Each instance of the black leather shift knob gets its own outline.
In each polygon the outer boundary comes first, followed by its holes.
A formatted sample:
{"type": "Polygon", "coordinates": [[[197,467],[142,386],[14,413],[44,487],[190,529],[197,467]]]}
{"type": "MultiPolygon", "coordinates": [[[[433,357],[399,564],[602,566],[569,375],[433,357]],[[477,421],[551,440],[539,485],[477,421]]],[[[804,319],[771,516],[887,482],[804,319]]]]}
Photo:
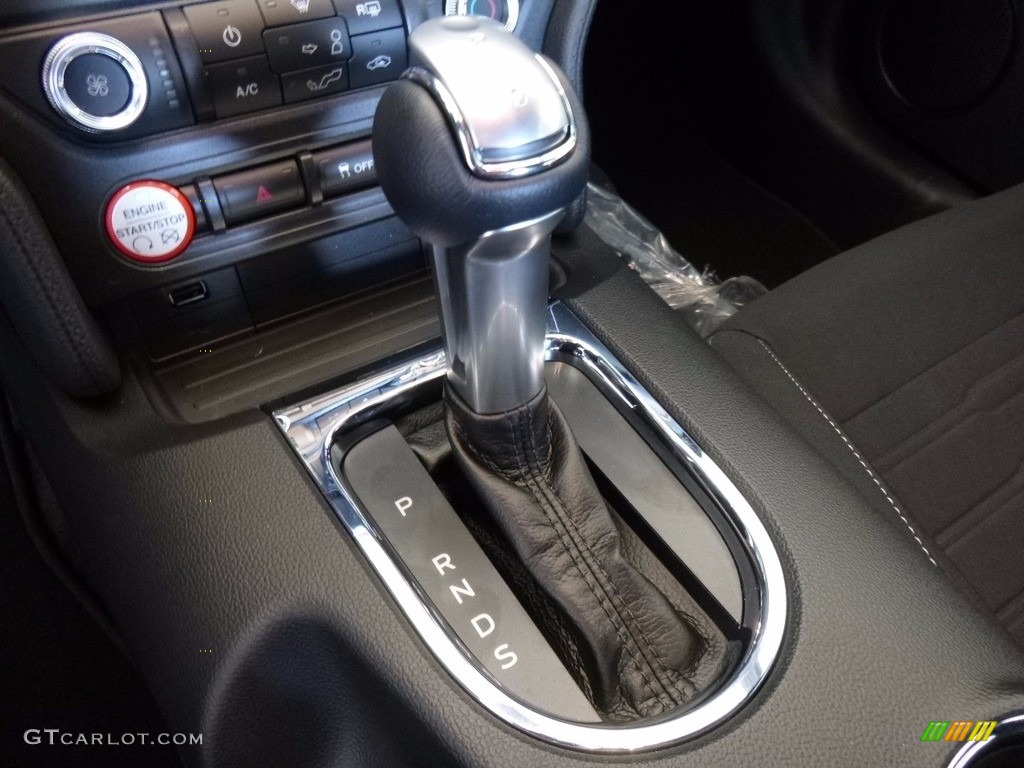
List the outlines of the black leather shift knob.
{"type": "MultiPolygon", "coordinates": [[[[469,169],[451,118],[432,92],[418,80],[403,79],[388,87],[377,108],[372,142],[376,169],[381,186],[396,213],[415,234],[435,246],[448,247],[464,243],[486,233],[528,221],[569,206],[581,195],[587,180],[590,154],[590,135],[582,105],[564,75],[550,61],[545,64],[556,76],[575,120],[575,147],[563,160],[534,174],[516,178],[483,178],[469,169]]],[[[415,48],[410,52],[416,65],[415,48]]]]}

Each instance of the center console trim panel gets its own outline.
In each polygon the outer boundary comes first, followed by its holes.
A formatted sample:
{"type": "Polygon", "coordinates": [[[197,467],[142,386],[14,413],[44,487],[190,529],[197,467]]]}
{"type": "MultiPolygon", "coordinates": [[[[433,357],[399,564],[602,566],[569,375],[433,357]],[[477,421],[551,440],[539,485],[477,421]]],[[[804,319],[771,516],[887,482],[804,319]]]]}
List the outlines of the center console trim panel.
{"type": "Polygon", "coordinates": [[[432,352],[320,397],[275,411],[274,418],[340,519],[421,638],[442,665],[477,702],[500,719],[519,730],[555,745],[595,753],[636,753],[683,742],[720,724],[747,703],[765,680],[780,653],[787,619],[788,599],[780,557],[762,522],[736,487],[708,455],[565,305],[556,302],[549,308],[546,359],[570,361],[649,424],[721,509],[745,549],[756,578],[756,605],[744,605],[744,626],[750,630],[750,640],[735,670],[716,693],[691,710],[654,722],[625,725],[596,725],[565,721],[538,711],[509,696],[468,656],[444,622],[429,608],[392,555],[372,521],[333,470],[331,451],[336,435],[355,424],[376,417],[420,386],[445,376],[444,352],[432,352]]]}

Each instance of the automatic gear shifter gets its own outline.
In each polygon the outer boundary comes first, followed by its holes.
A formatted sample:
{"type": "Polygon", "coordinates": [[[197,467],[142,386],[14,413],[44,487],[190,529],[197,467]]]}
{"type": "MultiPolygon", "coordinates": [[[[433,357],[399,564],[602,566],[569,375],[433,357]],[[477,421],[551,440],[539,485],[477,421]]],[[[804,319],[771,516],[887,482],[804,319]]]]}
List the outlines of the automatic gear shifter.
{"type": "Polygon", "coordinates": [[[622,556],[620,535],[564,419],[547,397],[542,373],[551,232],[584,189],[589,161],[589,134],[581,105],[564,76],[495,23],[470,17],[453,17],[426,22],[409,39],[412,68],[383,94],[375,119],[373,143],[376,166],[383,189],[399,217],[432,248],[448,365],[446,428],[457,463],[536,582],[575,626],[575,661],[597,708],[613,720],[657,715],[688,701],[696,691],[692,674],[704,652],[704,640],[658,589],[622,556]]]}
{"type": "Polygon", "coordinates": [[[375,120],[374,153],[381,184],[398,215],[433,248],[451,386],[477,413],[499,413],[525,403],[541,391],[550,236],[568,206],[584,189],[588,160],[587,137],[552,67],[500,27],[472,17],[452,17],[421,25],[409,40],[412,67],[404,79],[387,90],[375,120]]]}

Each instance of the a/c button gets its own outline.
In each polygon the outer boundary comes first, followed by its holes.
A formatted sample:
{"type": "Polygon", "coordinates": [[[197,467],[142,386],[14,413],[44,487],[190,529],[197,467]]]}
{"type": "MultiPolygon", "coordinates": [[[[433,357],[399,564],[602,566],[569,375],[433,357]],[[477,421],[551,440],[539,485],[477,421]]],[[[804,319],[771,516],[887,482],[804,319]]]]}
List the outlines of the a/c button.
{"type": "Polygon", "coordinates": [[[281,86],[278,77],[271,72],[267,58],[263,56],[256,56],[226,63],[210,66],[206,69],[207,79],[212,91],[217,118],[221,119],[273,107],[282,104],[281,86]]]}

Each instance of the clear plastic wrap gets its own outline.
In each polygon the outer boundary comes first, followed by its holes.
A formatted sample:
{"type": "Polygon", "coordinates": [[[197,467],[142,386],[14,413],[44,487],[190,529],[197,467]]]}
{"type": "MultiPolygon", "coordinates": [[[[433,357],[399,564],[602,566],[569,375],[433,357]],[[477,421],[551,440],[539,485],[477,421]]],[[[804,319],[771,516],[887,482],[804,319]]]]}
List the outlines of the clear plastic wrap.
{"type": "Polygon", "coordinates": [[[708,336],[723,322],[740,308],[768,291],[761,283],[749,276],[733,277],[721,283],[711,271],[700,272],[681,255],[673,249],[663,235],[654,226],[620,198],[606,189],[591,183],[588,187],[586,222],[601,239],[618,252],[652,289],[671,307],[681,312],[702,337],[708,336]]]}

